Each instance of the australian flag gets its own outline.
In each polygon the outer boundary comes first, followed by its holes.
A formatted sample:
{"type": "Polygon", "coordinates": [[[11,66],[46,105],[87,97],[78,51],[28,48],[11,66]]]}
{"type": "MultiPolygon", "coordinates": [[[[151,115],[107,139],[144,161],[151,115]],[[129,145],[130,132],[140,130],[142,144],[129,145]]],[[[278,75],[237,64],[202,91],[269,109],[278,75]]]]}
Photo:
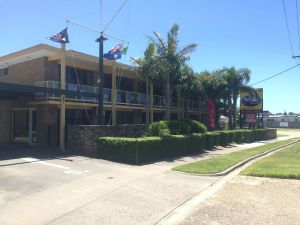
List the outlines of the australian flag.
{"type": "Polygon", "coordinates": [[[49,40],[51,40],[55,42],[62,43],[69,43],[68,32],[67,33],[67,28],[65,28],[65,29],[58,33],[49,37],[49,40]]]}
{"type": "Polygon", "coordinates": [[[104,58],[110,60],[116,60],[121,58],[121,54],[123,53],[123,44],[118,44],[118,45],[109,50],[109,52],[103,55],[104,58]]]}

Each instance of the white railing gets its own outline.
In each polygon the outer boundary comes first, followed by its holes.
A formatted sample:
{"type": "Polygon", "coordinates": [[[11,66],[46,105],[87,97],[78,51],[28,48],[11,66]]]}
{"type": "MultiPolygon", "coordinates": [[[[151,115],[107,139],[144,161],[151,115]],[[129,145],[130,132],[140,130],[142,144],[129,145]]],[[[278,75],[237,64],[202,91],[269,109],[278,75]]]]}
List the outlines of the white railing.
{"type": "MultiPolygon", "coordinates": [[[[140,93],[120,90],[116,90],[116,103],[122,105],[141,105],[146,106],[146,93],[140,93]]],[[[79,85],[70,83],[66,83],[66,90],[74,91],[78,91],[78,90],[82,93],[97,93],[99,88],[95,87],[86,85],[79,85]]],[[[66,101],[73,101],[86,102],[97,103],[98,99],[93,97],[75,96],[66,96],[66,101]]],[[[57,81],[44,81],[40,82],[36,82],[35,85],[41,87],[59,89],[61,88],[61,83],[57,81]]],[[[36,100],[60,100],[60,95],[58,94],[40,93],[36,93],[36,100]]],[[[154,95],[153,98],[153,107],[166,107],[166,99],[164,96],[154,95]]],[[[112,103],[112,89],[103,88],[103,97],[104,103],[112,103]]],[[[197,111],[198,107],[195,101],[189,100],[189,109],[197,111]]],[[[170,108],[177,108],[177,98],[171,98],[170,108]]]]}

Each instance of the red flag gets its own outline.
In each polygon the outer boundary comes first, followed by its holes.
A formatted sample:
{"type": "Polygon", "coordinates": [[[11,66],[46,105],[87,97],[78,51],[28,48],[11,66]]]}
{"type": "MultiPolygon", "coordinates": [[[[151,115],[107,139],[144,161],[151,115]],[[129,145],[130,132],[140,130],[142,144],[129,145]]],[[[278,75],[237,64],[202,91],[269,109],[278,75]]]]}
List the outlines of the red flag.
{"type": "Polygon", "coordinates": [[[208,110],[208,128],[211,129],[215,129],[216,127],[216,117],[215,106],[213,102],[209,97],[208,100],[207,104],[208,110]]]}

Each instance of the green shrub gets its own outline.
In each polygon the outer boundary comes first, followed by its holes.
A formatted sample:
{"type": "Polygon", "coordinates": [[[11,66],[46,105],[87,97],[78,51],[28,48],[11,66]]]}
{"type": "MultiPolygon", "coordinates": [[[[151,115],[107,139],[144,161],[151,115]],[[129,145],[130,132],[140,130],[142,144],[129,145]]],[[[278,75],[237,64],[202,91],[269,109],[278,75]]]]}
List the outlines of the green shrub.
{"type": "Polygon", "coordinates": [[[205,149],[210,150],[212,149],[216,146],[215,141],[217,135],[219,138],[220,134],[216,132],[207,132],[205,135],[205,149]]]}
{"type": "Polygon", "coordinates": [[[177,156],[186,154],[186,136],[182,135],[172,135],[167,138],[169,142],[169,152],[170,156],[177,156]]]}
{"type": "Polygon", "coordinates": [[[106,159],[116,161],[120,161],[130,163],[135,163],[136,159],[136,155],[137,143],[136,138],[121,138],[107,137],[103,137],[98,139],[98,157],[106,159]]]}
{"type": "Polygon", "coordinates": [[[208,130],[207,129],[204,125],[197,121],[196,120],[184,119],[185,120],[169,121],[170,122],[165,121],[153,122],[149,127],[149,132],[150,136],[166,136],[171,134],[174,135],[185,135],[193,133],[204,133],[208,130]]]}
{"type": "Polygon", "coordinates": [[[258,141],[266,140],[266,137],[267,129],[256,129],[255,131],[254,129],[255,135],[255,140],[258,141]]]}
{"type": "Polygon", "coordinates": [[[200,121],[192,120],[188,120],[191,127],[191,132],[194,133],[199,133],[203,134],[207,132],[207,130],[206,126],[199,122],[200,121]]]}
{"type": "Polygon", "coordinates": [[[145,138],[136,138],[137,142],[137,157],[135,163],[140,163],[150,161],[161,160],[159,159],[167,158],[169,154],[169,145],[167,139],[163,138],[155,137],[147,137],[145,138]]]}
{"type": "Polygon", "coordinates": [[[244,131],[242,130],[236,130],[234,131],[235,133],[234,138],[234,142],[237,143],[243,143],[244,141],[244,131]]]}
{"type": "Polygon", "coordinates": [[[216,132],[212,132],[215,134],[214,137],[214,145],[217,146],[219,145],[220,141],[220,133],[219,133],[215,131],[216,132]]]}
{"type": "Polygon", "coordinates": [[[244,132],[244,142],[247,143],[251,143],[255,141],[255,134],[254,130],[243,130],[244,132]]]}
{"type": "Polygon", "coordinates": [[[150,136],[166,136],[170,135],[170,131],[168,127],[168,122],[166,121],[157,121],[155,122],[154,122],[149,125],[148,132],[150,136]]]}
{"type": "Polygon", "coordinates": [[[220,133],[219,145],[223,146],[227,146],[229,143],[230,135],[228,131],[218,131],[219,135],[220,133]]]}
{"type": "Polygon", "coordinates": [[[229,138],[229,144],[234,142],[235,138],[235,135],[236,131],[234,130],[230,130],[229,132],[228,130],[229,138]]]}
{"type": "Polygon", "coordinates": [[[168,127],[170,131],[170,132],[172,135],[185,134],[190,134],[191,132],[191,127],[189,123],[185,120],[180,120],[178,121],[169,121],[168,123],[168,127]]]}
{"type": "MultiPolygon", "coordinates": [[[[134,164],[143,163],[181,155],[194,154],[199,154],[205,149],[211,149],[219,144],[225,146],[232,142],[232,140],[238,143],[245,142],[249,143],[258,140],[262,140],[262,138],[266,138],[267,129],[260,129],[258,130],[246,130],[224,131],[207,132],[206,134],[175,135],[171,135],[163,137],[126,138],[114,137],[102,137],[98,139],[98,146],[97,151],[100,158],[116,161],[134,164]]],[[[162,122],[156,127],[164,127],[162,122]]]]}
{"type": "Polygon", "coordinates": [[[198,154],[204,151],[205,147],[205,143],[206,139],[204,134],[193,133],[193,134],[186,136],[186,153],[189,154],[198,154]]]}

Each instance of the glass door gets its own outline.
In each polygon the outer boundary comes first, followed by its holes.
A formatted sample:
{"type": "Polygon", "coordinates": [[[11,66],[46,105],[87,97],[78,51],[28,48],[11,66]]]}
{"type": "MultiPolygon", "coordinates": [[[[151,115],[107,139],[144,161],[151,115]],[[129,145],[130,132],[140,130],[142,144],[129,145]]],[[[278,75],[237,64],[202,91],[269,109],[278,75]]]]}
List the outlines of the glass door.
{"type": "Polygon", "coordinates": [[[28,142],[29,140],[29,110],[27,109],[13,109],[13,141],[18,142],[28,142]]]}
{"type": "Polygon", "coordinates": [[[17,142],[21,142],[31,144],[31,145],[36,143],[36,110],[31,108],[17,108],[12,110],[12,141],[17,142]]]}

